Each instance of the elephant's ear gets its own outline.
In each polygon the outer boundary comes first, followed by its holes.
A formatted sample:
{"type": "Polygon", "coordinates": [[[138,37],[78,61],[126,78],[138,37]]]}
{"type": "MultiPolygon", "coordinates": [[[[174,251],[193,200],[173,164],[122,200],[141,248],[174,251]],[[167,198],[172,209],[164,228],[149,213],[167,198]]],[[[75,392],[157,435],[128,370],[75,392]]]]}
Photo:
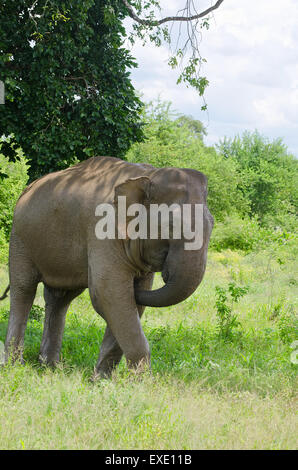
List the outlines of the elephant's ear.
{"type": "Polygon", "coordinates": [[[118,196],[126,196],[126,201],[127,207],[130,205],[135,203],[142,204],[149,198],[150,186],[151,182],[150,178],[144,176],[140,176],[142,177],[131,178],[120,184],[115,188],[114,201],[115,205],[118,206],[118,196]]]}
{"type": "MultiPolygon", "coordinates": [[[[146,205],[148,202],[150,197],[151,179],[145,176],[140,176],[142,177],[131,178],[122,183],[115,187],[114,199],[114,203],[118,213],[119,207],[119,202],[118,197],[126,197],[126,209],[133,204],[141,204],[146,205]]],[[[120,238],[128,239],[127,232],[127,226],[129,222],[133,217],[126,216],[121,217],[122,224],[118,225],[118,229],[120,230],[120,238]]]]}

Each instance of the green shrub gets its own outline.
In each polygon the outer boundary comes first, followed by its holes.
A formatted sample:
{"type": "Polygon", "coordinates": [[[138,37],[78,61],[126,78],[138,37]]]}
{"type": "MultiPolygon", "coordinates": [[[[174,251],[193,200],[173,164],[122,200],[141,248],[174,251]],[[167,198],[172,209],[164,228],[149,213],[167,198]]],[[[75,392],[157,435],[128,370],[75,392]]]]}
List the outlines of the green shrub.
{"type": "Polygon", "coordinates": [[[177,117],[171,109],[171,104],[158,101],[149,104],[145,110],[145,119],[147,123],[144,129],[146,140],[133,145],[127,154],[127,160],[136,163],[148,163],[157,167],[174,166],[202,171],[208,178],[208,206],[215,219],[215,232],[212,244],[215,249],[223,249],[227,248],[251,251],[265,240],[270,243],[276,233],[285,231],[294,233],[297,228],[297,220],[296,216],[298,200],[297,183],[297,160],[287,152],[285,145],[279,140],[271,142],[257,132],[253,133],[244,132],[242,136],[234,139],[226,139],[215,147],[207,147],[203,141],[205,130],[200,122],[186,116],[177,117]]]}
{"type": "Polygon", "coordinates": [[[253,218],[251,220],[247,217],[242,217],[234,213],[233,215],[227,216],[224,221],[215,223],[211,238],[210,246],[217,251],[228,249],[235,250],[240,250],[248,252],[258,247],[263,240],[265,236],[268,238],[268,231],[260,227],[257,220],[253,218]]]}
{"type": "Polygon", "coordinates": [[[43,307],[34,304],[31,309],[29,317],[30,320],[35,320],[38,322],[42,322],[44,319],[45,311],[43,307]]]}
{"type": "Polygon", "coordinates": [[[243,297],[248,291],[248,287],[237,286],[234,282],[230,282],[227,289],[216,285],[215,290],[216,300],[215,305],[216,309],[218,334],[220,338],[227,339],[231,339],[233,335],[233,330],[239,326],[240,326],[237,316],[233,311],[233,307],[234,303],[238,303],[241,297],[243,297]]]}
{"type": "Polygon", "coordinates": [[[283,245],[291,243],[295,248],[297,241],[297,237],[295,233],[287,232],[279,227],[275,229],[266,228],[260,225],[256,217],[242,217],[238,214],[233,214],[226,217],[222,222],[220,221],[215,223],[210,242],[210,247],[216,251],[221,251],[226,249],[239,250],[246,252],[257,251],[261,249],[270,248],[271,251],[278,252],[283,245]]]}
{"type": "Polygon", "coordinates": [[[8,242],[7,242],[3,228],[0,228],[0,263],[7,264],[8,258],[8,242]]]}
{"type": "Polygon", "coordinates": [[[242,194],[237,188],[238,182],[237,165],[232,159],[228,159],[216,152],[214,148],[205,146],[202,139],[203,129],[200,133],[200,121],[192,120],[188,117],[182,116],[176,120],[169,103],[163,103],[159,101],[148,106],[146,110],[146,119],[147,123],[144,130],[146,141],[134,144],[126,155],[127,160],[134,163],[148,163],[156,167],[172,167],[191,168],[203,172],[208,178],[208,205],[212,214],[217,220],[221,220],[235,208],[242,213],[245,212],[245,201],[242,194]],[[190,125],[198,129],[196,133],[190,125]]]}
{"type": "Polygon", "coordinates": [[[28,170],[29,166],[21,148],[17,147],[13,140],[13,136],[6,137],[2,136],[0,139],[0,262],[5,263],[7,260],[8,248],[8,242],[11,229],[14,208],[16,203],[28,180],[28,170]],[[4,142],[9,145],[14,161],[12,161],[1,152],[2,146],[4,142]]]}
{"type": "Polygon", "coordinates": [[[288,310],[284,309],[278,319],[277,324],[278,331],[280,339],[284,344],[288,344],[297,339],[298,335],[298,318],[296,314],[295,314],[293,310],[288,310]]]}
{"type": "Polygon", "coordinates": [[[244,132],[242,136],[231,139],[226,139],[217,146],[218,151],[227,160],[232,160],[237,166],[238,188],[246,202],[246,214],[252,217],[256,216],[263,226],[274,227],[280,226],[282,230],[291,231],[298,225],[295,219],[298,204],[297,177],[297,160],[293,155],[289,154],[286,147],[279,138],[271,142],[256,131],[254,133],[244,132]]]}

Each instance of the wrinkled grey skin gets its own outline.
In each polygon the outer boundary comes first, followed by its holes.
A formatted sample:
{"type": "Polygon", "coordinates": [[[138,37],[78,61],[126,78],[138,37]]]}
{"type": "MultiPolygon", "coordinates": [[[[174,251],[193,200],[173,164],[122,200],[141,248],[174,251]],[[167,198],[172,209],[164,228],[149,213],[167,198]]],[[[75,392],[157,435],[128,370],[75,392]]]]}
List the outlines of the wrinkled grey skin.
{"type": "Polygon", "coordinates": [[[10,280],[11,300],[10,315],[5,347],[7,357],[21,357],[26,324],[39,282],[43,282],[46,307],[45,321],[39,359],[49,364],[55,364],[59,359],[66,313],[71,301],[88,287],[94,309],[106,320],[107,325],[96,369],[96,375],[108,376],[124,354],[129,367],[134,368],[150,363],[149,346],[142,329],[140,319],[146,305],[160,307],[176,304],[191,295],[200,283],[205,270],[208,244],[213,224],[213,219],[206,205],[207,181],[203,174],[195,170],[172,168],[157,169],[149,165],[133,164],[111,157],[95,157],[66,170],[48,175],[32,183],[24,192],[16,205],[10,242],[10,280]],[[138,203],[148,205],[152,203],[199,203],[204,204],[204,240],[202,248],[196,251],[184,251],[184,240],[98,240],[95,235],[95,225],[99,219],[95,217],[95,209],[101,202],[117,204],[118,195],[127,196],[127,204],[138,203]],[[151,292],[154,272],[161,272],[166,286],[151,292]]]}

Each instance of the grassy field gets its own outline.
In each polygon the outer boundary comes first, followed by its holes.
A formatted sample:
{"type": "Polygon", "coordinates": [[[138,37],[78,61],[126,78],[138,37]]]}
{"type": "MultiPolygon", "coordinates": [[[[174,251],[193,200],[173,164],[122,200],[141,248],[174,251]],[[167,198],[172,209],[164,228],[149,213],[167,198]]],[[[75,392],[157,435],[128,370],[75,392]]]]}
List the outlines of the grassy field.
{"type": "MultiPolygon", "coordinates": [[[[137,377],[127,371],[124,359],[111,380],[103,380],[93,384],[90,380],[97,357],[105,325],[92,309],[87,290],[72,303],[68,314],[63,344],[61,365],[54,371],[39,365],[37,359],[42,331],[43,310],[35,306],[29,319],[25,341],[25,366],[18,365],[3,367],[0,371],[0,449],[248,449],[293,449],[297,447],[297,366],[293,362],[293,342],[297,338],[297,280],[295,269],[297,250],[294,241],[289,241],[285,246],[247,255],[236,252],[210,252],[206,276],[194,295],[179,305],[163,309],[147,308],[142,323],[152,351],[152,373],[137,377]],[[248,293],[232,306],[240,324],[232,328],[228,337],[221,336],[215,304],[216,286],[227,287],[230,282],[249,288],[248,293]]],[[[4,341],[7,324],[9,301],[0,302],[0,340],[4,341]]],[[[2,292],[7,284],[7,268],[0,269],[0,286],[2,292]]],[[[41,287],[34,304],[43,307],[41,287]]]]}

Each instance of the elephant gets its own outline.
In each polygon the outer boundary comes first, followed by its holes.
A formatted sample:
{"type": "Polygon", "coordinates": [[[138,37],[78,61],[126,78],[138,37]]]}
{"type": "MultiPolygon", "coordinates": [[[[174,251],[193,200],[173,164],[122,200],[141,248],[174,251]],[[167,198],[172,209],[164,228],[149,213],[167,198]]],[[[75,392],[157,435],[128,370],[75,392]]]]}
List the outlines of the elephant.
{"type": "Polygon", "coordinates": [[[213,225],[213,218],[207,207],[207,177],[199,171],[174,167],[156,168],[148,164],[127,162],[115,157],[93,157],[69,168],[46,175],[31,183],[22,193],[15,208],[10,239],[9,260],[10,313],[5,345],[6,361],[10,357],[23,361],[23,347],[26,324],[35,297],[37,286],[41,281],[44,285],[45,317],[39,358],[44,364],[55,365],[59,360],[66,315],[70,302],[88,288],[92,304],[95,310],[107,323],[95,371],[96,376],[108,377],[124,355],[129,368],[133,370],[144,367],[150,367],[150,347],[142,329],[140,319],[146,306],[163,307],[177,304],[191,295],[202,281],[206,266],[208,245],[213,225]],[[159,235],[155,238],[141,239],[117,236],[113,239],[98,239],[94,229],[97,219],[95,212],[99,203],[108,203],[117,210],[119,196],[125,196],[129,204],[140,203],[147,207],[152,204],[200,204],[203,208],[203,237],[201,247],[196,250],[186,250],[182,239],[164,238],[159,235]],[[165,285],[159,289],[151,290],[155,272],[161,272],[165,285]]]}

